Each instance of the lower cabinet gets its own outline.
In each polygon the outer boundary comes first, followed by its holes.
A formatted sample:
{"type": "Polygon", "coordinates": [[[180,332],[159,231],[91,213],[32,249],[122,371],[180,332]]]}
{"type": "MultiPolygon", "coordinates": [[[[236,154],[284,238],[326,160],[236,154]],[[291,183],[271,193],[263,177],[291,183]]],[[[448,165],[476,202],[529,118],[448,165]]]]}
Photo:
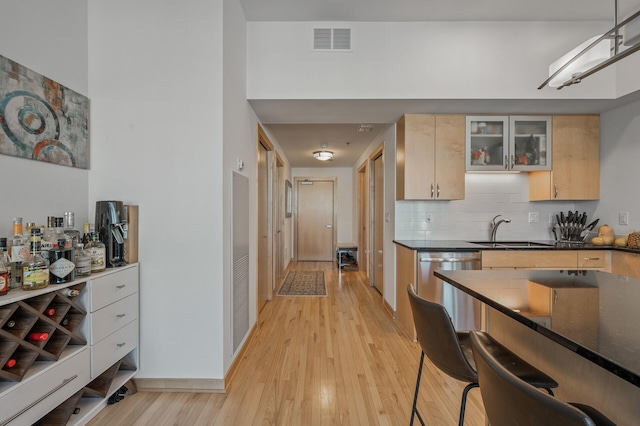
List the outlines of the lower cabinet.
{"type": "Polygon", "coordinates": [[[622,275],[640,279],[640,253],[636,253],[619,251],[613,251],[611,254],[611,268],[610,272],[618,275],[622,275]]]}
{"type": "Polygon", "coordinates": [[[410,338],[415,341],[416,337],[412,312],[407,291],[408,284],[412,284],[416,288],[418,279],[417,258],[416,251],[396,244],[396,310],[395,317],[401,327],[410,338]]]}
{"type": "Polygon", "coordinates": [[[0,386],[0,425],[84,425],[107,405],[107,399],[136,374],[138,367],[138,263],[113,269],[67,284],[52,285],[44,289],[32,291],[13,290],[0,298],[0,386]]]}
{"type": "Polygon", "coordinates": [[[483,269],[588,269],[608,271],[609,269],[611,253],[610,250],[486,250],[482,252],[482,265],[483,269]]]}

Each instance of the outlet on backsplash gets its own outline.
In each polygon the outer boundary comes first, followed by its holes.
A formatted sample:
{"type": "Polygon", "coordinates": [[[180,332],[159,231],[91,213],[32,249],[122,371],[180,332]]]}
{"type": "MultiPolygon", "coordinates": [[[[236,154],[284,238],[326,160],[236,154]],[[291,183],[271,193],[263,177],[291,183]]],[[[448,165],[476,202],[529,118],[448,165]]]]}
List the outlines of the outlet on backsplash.
{"type": "Polygon", "coordinates": [[[432,223],[433,221],[433,215],[430,213],[426,214],[426,215],[425,219],[427,223],[432,223]]]}
{"type": "Polygon", "coordinates": [[[529,212],[528,217],[528,222],[531,223],[539,223],[539,212],[529,212]]]}

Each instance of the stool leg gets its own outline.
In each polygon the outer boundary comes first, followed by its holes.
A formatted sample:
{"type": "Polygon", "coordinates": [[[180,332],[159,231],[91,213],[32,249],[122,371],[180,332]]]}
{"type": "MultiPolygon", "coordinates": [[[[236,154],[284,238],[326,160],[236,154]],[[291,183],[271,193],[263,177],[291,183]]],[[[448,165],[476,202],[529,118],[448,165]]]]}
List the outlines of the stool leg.
{"type": "Polygon", "coordinates": [[[414,422],[415,415],[417,414],[420,423],[424,426],[424,422],[421,417],[417,409],[417,403],[418,395],[420,384],[422,370],[425,356],[424,352],[422,352],[421,355],[417,378],[416,383],[412,408],[412,413],[410,422],[410,426],[413,426],[414,422]]]}
{"type": "Polygon", "coordinates": [[[465,387],[463,391],[461,404],[459,422],[459,426],[463,426],[464,424],[464,420],[466,405],[467,395],[470,390],[474,388],[479,387],[479,383],[470,383],[465,387]]]}

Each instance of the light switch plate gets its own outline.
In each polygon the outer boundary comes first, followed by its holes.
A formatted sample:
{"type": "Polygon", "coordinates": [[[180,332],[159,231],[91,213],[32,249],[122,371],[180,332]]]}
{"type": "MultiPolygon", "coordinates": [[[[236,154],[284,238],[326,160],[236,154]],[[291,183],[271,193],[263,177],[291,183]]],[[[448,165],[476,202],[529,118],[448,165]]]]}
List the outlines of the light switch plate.
{"type": "Polygon", "coordinates": [[[619,224],[622,225],[628,225],[629,223],[629,213],[627,212],[620,212],[619,215],[619,224]]]}
{"type": "Polygon", "coordinates": [[[531,223],[539,223],[539,212],[529,212],[528,217],[528,222],[531,223]]]}

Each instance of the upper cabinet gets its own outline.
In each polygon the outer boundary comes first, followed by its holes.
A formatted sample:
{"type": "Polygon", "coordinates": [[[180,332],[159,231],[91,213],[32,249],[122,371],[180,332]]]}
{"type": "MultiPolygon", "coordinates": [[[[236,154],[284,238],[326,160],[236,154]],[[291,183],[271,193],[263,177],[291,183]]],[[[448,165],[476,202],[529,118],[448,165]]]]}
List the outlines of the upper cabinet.
{"type": "Polygon", "coordinates": [[[551,150],[551,117],[525,116],[467,116],[466,121],[466,170],[471,171],[535,171],[551,169],[551,159],[549,154],[551,150]]]}
{"type": "Polygon", "coordinates": [[[579,116],[554,116],[552,121],[553,143],[553,167],[552,171],[529,173],[529,199],[533,201],[544,200],[596,200],[600,198],[600,117],[596,115],[581,115],[579,116]]]}
{"type": "Polygon", "coordinates": [[[406,114],[396,123],[396,200],[449,200],[464,199],[465,149],[465,118],[461,115],[446,115],[406,114]]]}

